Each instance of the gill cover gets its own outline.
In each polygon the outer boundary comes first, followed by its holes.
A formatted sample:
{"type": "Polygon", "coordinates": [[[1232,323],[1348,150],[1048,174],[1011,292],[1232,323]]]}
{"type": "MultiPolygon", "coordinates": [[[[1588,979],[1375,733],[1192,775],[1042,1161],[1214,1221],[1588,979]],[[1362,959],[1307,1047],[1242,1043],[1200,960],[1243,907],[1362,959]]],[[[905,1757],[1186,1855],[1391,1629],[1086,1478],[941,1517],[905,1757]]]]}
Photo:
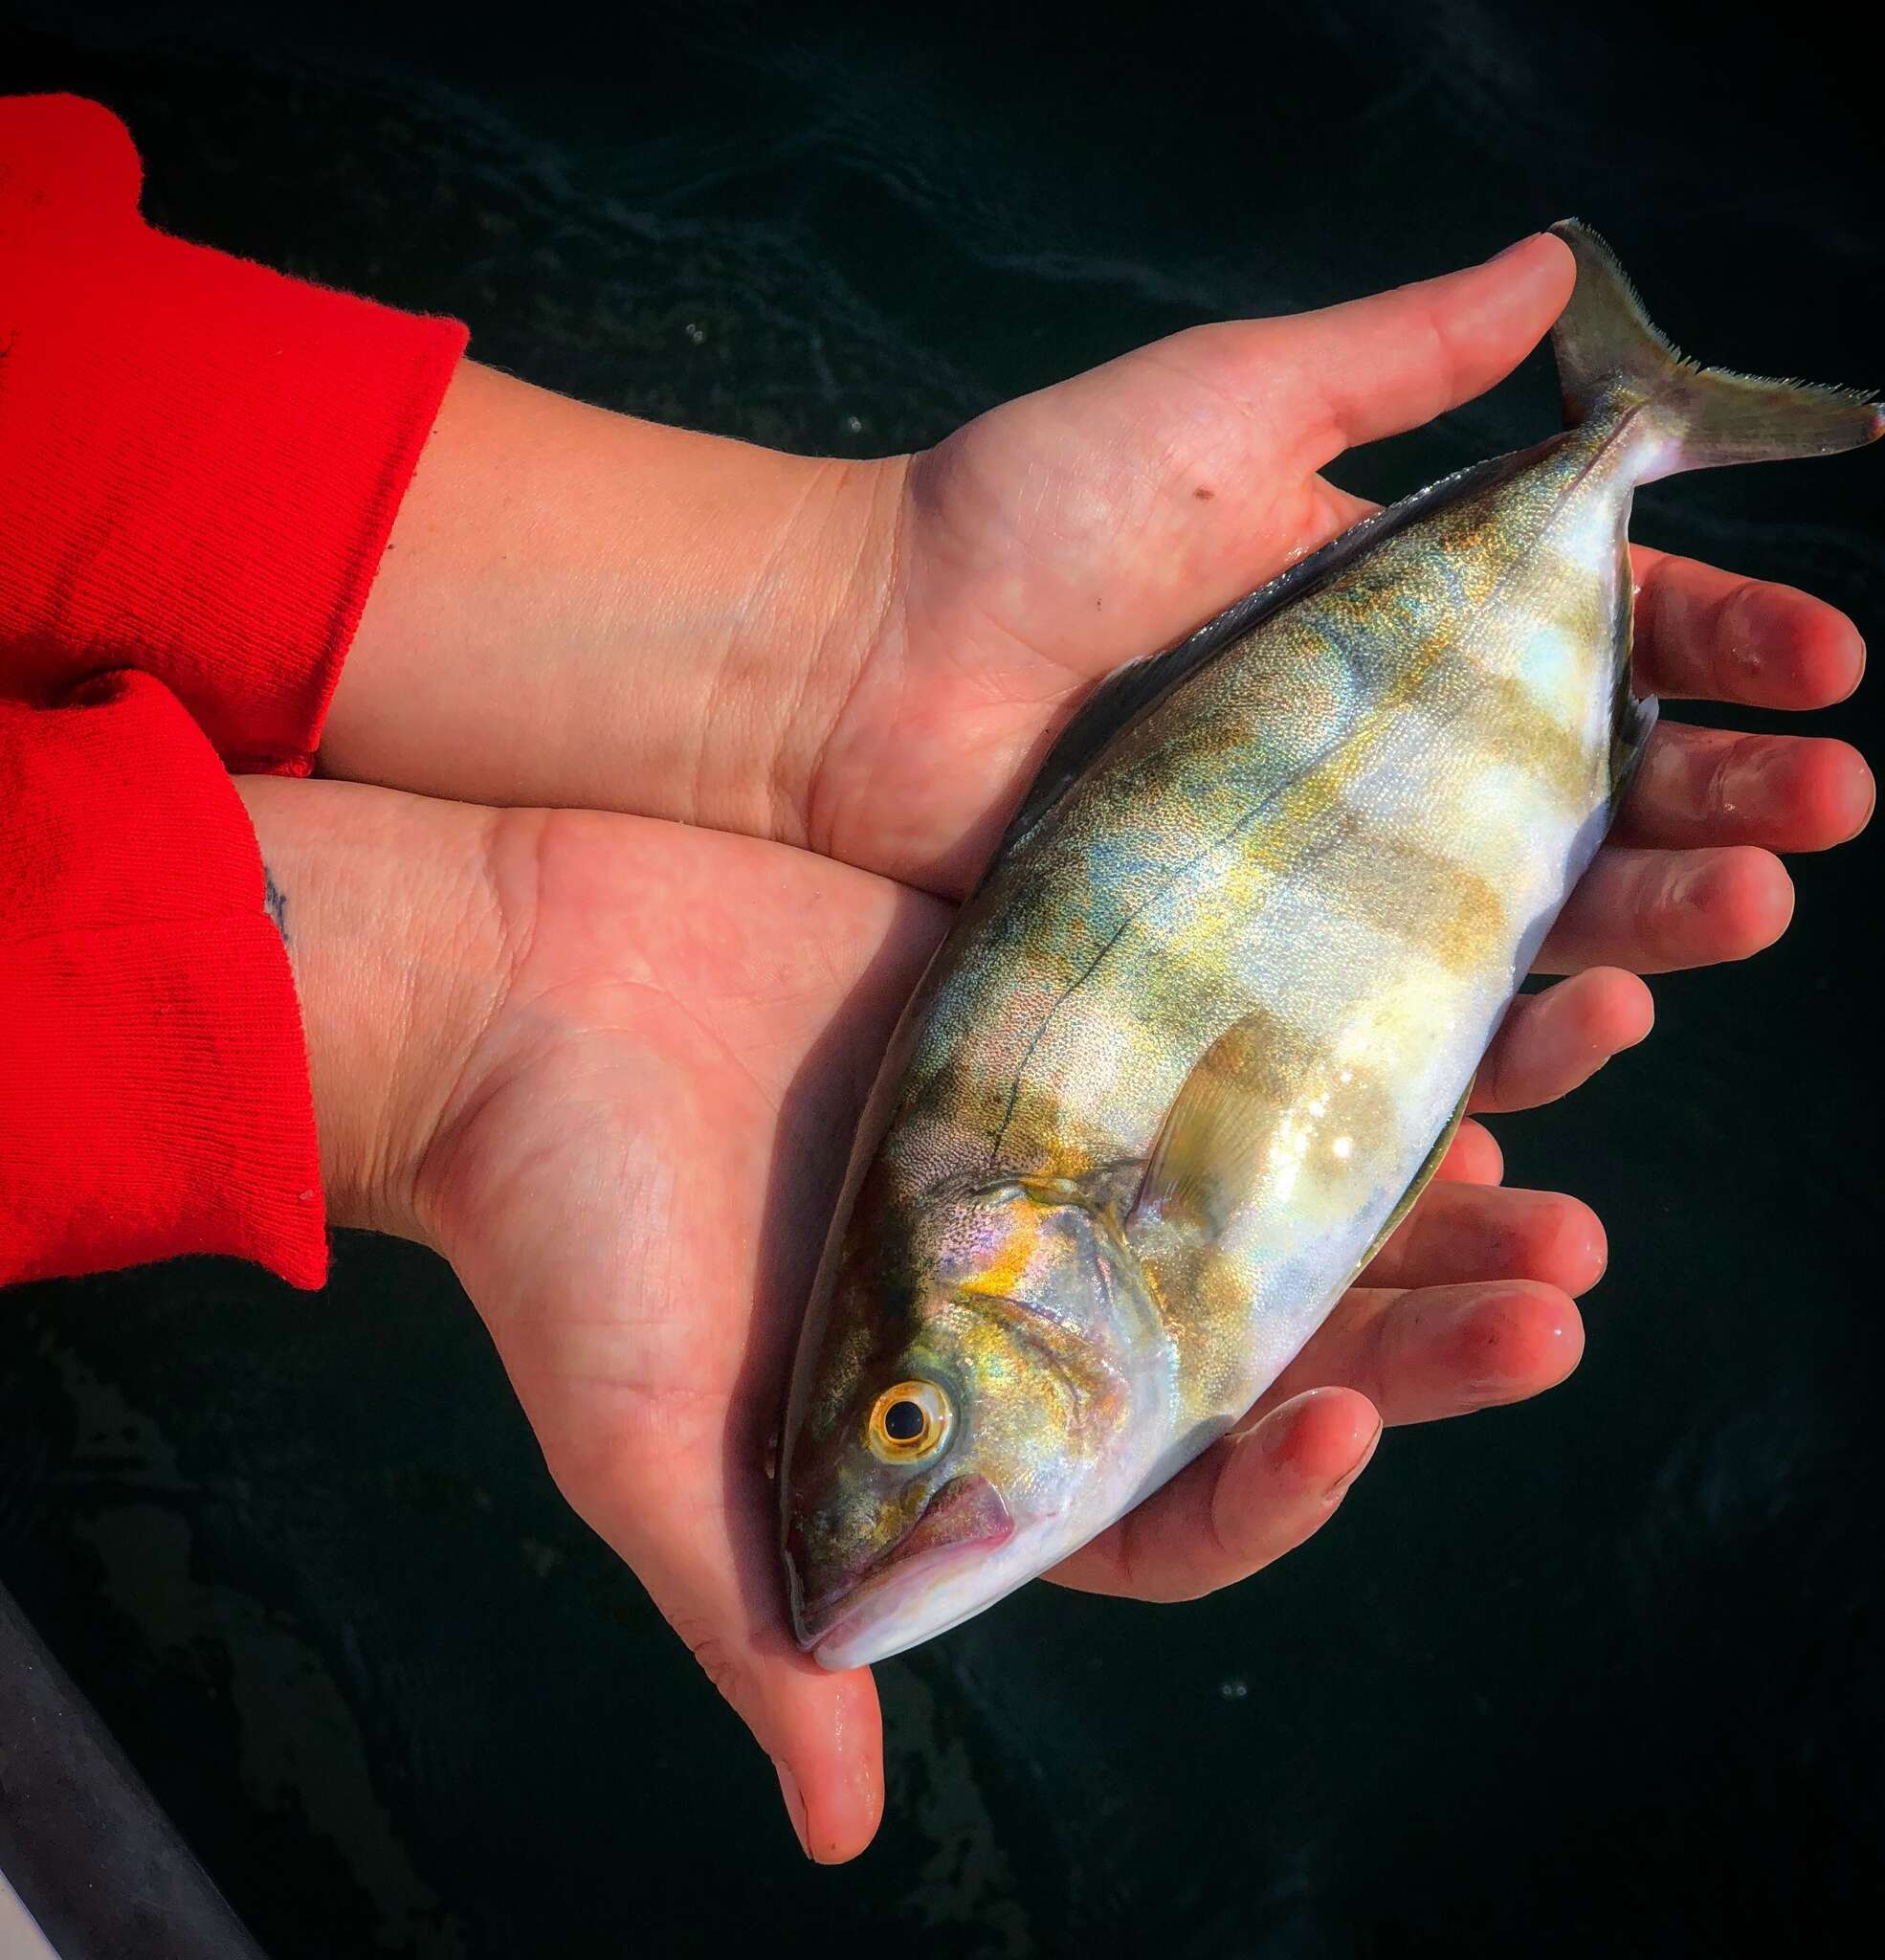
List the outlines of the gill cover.
{"type": "Polygon", "coordinates": [[[829,1665],[848,1665],[906,1646],[1001,1595],[1105,1525],[1093,1506],[1110,1503],[1138,1471],[1139,1438],[1161,1439],[1170,1365],[1164,1331],[1121,1240],[1110,1183],[1012,1178],[948,1191],[892,1236],[893,1256],[839,1274],[830,1325],[857,1330],[871,1291],[892,1311],[878,1314],[879,1338],[833,1341],[791,1428],[782,1471],[784,1537],[797,1639],[829,1665]]]}

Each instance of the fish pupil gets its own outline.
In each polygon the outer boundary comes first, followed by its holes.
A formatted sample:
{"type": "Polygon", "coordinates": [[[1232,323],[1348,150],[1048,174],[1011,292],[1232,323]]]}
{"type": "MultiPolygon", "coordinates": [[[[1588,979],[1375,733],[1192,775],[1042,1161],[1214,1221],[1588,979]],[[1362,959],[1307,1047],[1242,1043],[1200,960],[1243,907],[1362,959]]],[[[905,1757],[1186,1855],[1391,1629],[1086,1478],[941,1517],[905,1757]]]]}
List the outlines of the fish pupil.
{"type": "Polygon", "coordinates": [[[882,1419],[885,1433],[890,1439],[898,1442],[910,1442],[920,1437],[925,1427],[926,1419],[920,1406],[907,1398],[892,1404],[885,1412],[882,1419]]]}

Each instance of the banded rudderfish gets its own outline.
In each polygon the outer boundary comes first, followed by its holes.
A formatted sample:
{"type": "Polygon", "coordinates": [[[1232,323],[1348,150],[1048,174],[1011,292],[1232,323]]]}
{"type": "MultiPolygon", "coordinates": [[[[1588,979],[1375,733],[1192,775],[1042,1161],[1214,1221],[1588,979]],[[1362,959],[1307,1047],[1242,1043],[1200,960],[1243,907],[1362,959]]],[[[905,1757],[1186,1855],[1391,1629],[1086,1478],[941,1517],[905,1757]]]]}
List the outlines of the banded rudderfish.
{"type": "Polygon", "coordinates": [[[854,1666],[901,1650],[970,1616],[1098,1535],[1237,1421],[1306,1341],[1430,1178],[1458,1122],[1475,1067],[1554,918],[1608,829],[1656,712],[1630,688],[1632,586],[1625,534],[1635,486],[1690,468],[1840,452],[1885,433],[1880,408],[1855,393],[1700,368],[1659,335],[1603,241],[1565,222],[1578,281],[1552,337],[1570,426],[1540,446],[1468,469],[1366,520],[1172,649],[1114,675],[1067,725],[904,1013],[864,1119],[804,1328],[782,1434],[783,1543],[796,1638],[828,1667],[854,1666]]]}

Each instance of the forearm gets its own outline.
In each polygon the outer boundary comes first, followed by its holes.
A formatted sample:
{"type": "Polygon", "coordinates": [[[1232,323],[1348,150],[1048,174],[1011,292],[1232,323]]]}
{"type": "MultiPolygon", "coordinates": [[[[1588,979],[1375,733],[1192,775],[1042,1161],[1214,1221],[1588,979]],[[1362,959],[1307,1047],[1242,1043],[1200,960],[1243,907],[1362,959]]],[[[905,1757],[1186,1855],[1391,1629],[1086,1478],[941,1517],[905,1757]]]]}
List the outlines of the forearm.
{"type": "Polygon", "coordinates": [[[404,502],[332,703],[321,757],[328,773],[484,803],[585,805],[761,832],[777,828],[781,782],[802,778],[830,726],[825,702],[843,692],[881,602],[901,467],[797,457],[587,407],[467,362],[459,368],[404,502]]]}
{"type": "Polygon", "coordinates": [[[0,692],[50,702],[105,669],[136,669],[164,682],[233,768],[306,773],[320,738],[322,714],[409,477],[466,341],[461,325],[416,318],[309,284],[150,228],[138,213],[140,165],[126,130],[105,108],[69,98],[0,98],[0,692]]]}

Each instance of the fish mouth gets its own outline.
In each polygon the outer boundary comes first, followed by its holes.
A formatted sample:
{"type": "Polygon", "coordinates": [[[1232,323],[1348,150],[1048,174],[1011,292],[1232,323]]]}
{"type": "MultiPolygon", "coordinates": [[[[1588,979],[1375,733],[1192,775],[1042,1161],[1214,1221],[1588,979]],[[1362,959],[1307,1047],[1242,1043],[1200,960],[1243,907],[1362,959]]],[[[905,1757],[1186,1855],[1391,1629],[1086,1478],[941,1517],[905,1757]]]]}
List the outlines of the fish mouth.
{"type": "Polygon", "coordinates": [[[933,1492],[916,1521],[901,1537],[842,1584],[799,1606],[794,1615],[797,1642],[824,1666],[860,1665],[860,1659],[835,1658],[854,1652],[873,1628],[912,1603],[912,1592],[926,1595],[942,1576],[972,1553],[1005,1545],[1014,1534],[1014,1521],[997,1487],[980,1474],[966,1473],[949,1480],[933,1492]]]}

